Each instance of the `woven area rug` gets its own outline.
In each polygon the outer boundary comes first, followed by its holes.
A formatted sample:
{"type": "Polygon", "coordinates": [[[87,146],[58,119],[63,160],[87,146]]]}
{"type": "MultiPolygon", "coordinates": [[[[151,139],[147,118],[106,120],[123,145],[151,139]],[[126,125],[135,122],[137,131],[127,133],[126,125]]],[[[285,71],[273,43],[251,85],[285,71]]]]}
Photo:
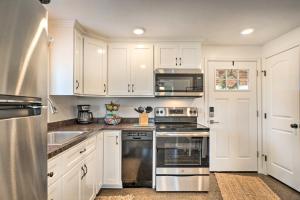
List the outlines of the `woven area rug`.
{"type": "Polygon", "coordinates": [[[123,196],[101,196],[95,199],[98,200],[133,200],[134,198],[134,196],[132,195],[127,195],[123,196]]]}
{"type": "Polygon", "coordinates": [[[216,173],[215,175],[217,179],[217,182],[221,191],[221,193],[223,200],[280,200],[280,199],[263,181],[263,180],[258,177],[237,175],[222,173],[216,173]]]}

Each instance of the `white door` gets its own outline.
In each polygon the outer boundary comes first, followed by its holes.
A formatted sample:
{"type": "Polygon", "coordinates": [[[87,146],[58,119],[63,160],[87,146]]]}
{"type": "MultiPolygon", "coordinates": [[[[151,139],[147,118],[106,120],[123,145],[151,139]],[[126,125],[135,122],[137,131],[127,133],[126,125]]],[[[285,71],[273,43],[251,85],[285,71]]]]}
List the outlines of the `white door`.
{"type": "Polygon", "coordinates": [[[96,157],[97,155],[96,161],[97,159],[96,171],[97,175],[96,184],[96,194],[100,190],[103,184],[103,163],[104,165],[103,156],[103,147],[104,149],[103,144],[104,146],[103,132],[99,132],[99,134],[97,136],[97,149],[96,147],[97,152],[96,157]]]}
{"type": "Polygon", "coordinates": [[[197,45],[181,45],[180,48],[179,67],[186,68],[201,68],[201,44],[197,45]]]}
{"type": "Polygon", "coordinates": [[[179,46],[176,44],[157,44],[155,48],[155,68],[175,68],[179,67],[179,46]]]}
{"type": "Polygon", "coordinates": [[[300,53],[298,47],[292,49],[274,56],[266,60],[267,74],[266,73],[267,89],[266,88],[267,96],[267,100],[266,105],[268,106],[266,123],[267,122],[268,161],[268,173],[283,182],[299,191],[300,191],[300,161],[299,157],[300,153],[300,141],[299,130],[296,128],[292,128],[293,124],[299,126],[299,70],[300,63],[299,60],[300,53]]]}
{"type": "Polygon", "coordinates": [[[82,169],[81,168],[83,164],[81,163],[79,163],[65,174],[62,178],[62,199],[65,200],[81,200],[81,185],[83,174],[84,174],[82,169]]]}
{"type": "Polygon", "coordinates": [[[111,44],[109,47],[109,62],[108,73],[108,84],[109,86],[108,90],[108,94],[111,96],[127,96],[131,94],[130,72],[130,49],[128,45],[122,44],[111,44]]]}
{"type": "Polygon", "coordinates": [[[106,93],[106,78],[107,60],[107,56],[106,43],[96,40],[88,38],[84,38],[84,80],[84,94],[89,95],[105,95],[106,93]]]}
{"type": "Polygon", "coordinates": [[[74,92],[76,94],[82,94],[83,92],[83,37],[79,32],[75,30],[74,33],[75,40],[74,43],[74,84],[73,82],[74,92]]]}
{"type": "Polygon", "coordinates": [[[62,190],[61,179],[58,179],[55,183],[51,184],[48,188],[48,200],[63,200],[61,194],[62,196],[62,190]]]}
{"type": "Polygon", "coordinates": [[[121,138],[121,132],[119,131],[105,131],[104,134],[104,183],[104,187],[108,188],[112,187],[113,188],[118,188],[122,187],[121,174],[121,138]]]}
{"type": "Polygon", "coordinates": [[[95,190],[96,174],[96,151],[94,150],[86,157],[84,163],[85,173],[86,173],[83,179],[82,184],[82,199],[80,200],[92,200],[95,198],[96,194],[95,190]]]}
{"type": "Polygon", "coordinates": [[[257,171],[257,110],[256,87],[256,62],[234,62],[234,67],[232,62],[215,62],[217,61],[208,63],[209,95],[209,107],[214,109],[214,115],[209,118],[211,122],[210,127],[211,128],[210,135],[210,171],[257,171]]]}
{"type": "Polygon", "coordinates": [[[133,46],[131,50],[131,85],[132,95],[137,96],[153,96],[154,94],[154,90],[153,63],[153,45],[148,45],[144,44],[142,45],[133,45],[133,46]]]}

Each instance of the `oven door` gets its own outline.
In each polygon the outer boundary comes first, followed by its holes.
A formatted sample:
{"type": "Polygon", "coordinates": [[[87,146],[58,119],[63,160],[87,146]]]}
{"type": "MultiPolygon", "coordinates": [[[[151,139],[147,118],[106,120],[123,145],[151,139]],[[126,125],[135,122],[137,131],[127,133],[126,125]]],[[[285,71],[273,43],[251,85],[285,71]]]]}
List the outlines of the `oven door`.
{"type": "Polygon", "coordinates": [[[172,132],[157,132],[156,135],[156,164],[157,168],[209,168],[209,134],[206,132],[176,132],[178,133],[172,132]]]}
{"type": "Polygon", "coordinates": [[[155,96],[178,96],[195,97],[199,97],[203,96],[203,74],[201,73],[189,74],[183,74],[161,73],[163,74],[157,73],[155,76],[155,96]]]}

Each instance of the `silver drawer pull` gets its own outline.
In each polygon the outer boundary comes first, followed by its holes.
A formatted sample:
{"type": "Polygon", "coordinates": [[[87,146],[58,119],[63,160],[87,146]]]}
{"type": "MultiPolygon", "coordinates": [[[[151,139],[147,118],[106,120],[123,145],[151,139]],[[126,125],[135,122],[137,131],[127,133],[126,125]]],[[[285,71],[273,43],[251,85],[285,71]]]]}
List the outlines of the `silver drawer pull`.
{"type": "Polygon", "coordinates": [[[80,150],[80,154],[84,153],[86,150],[86,148],[84,148],[81,152],[80,150]]]}

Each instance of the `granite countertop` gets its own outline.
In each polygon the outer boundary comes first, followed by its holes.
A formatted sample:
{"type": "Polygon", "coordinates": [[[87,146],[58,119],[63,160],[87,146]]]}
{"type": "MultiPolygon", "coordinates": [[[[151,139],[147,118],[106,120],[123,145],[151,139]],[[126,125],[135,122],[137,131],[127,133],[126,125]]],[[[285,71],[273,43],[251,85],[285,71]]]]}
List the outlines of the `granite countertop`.
{"type": "Polygon", "coordinates": [[[58,127],[52,129],[48,132],[59,131],[81,131],[85,132],[76,137],[72,139],[68,142],[62,145],[48,145],[48,159],[49,159],[76,145],[77,144],[94,135],[97,131],[106,130],[129,130],[140,131],[138,130],[145,131],[152,131],[155,129],[155,125],[143,126],[139,126],[138,124],[134,123],[122,123],[118,125],[112,126],[114,125],[107,125],[99,123],[91,123],[93,124],[82,125],[78,124],[74,124],[62,126],[58,126],[58,127]]]}

